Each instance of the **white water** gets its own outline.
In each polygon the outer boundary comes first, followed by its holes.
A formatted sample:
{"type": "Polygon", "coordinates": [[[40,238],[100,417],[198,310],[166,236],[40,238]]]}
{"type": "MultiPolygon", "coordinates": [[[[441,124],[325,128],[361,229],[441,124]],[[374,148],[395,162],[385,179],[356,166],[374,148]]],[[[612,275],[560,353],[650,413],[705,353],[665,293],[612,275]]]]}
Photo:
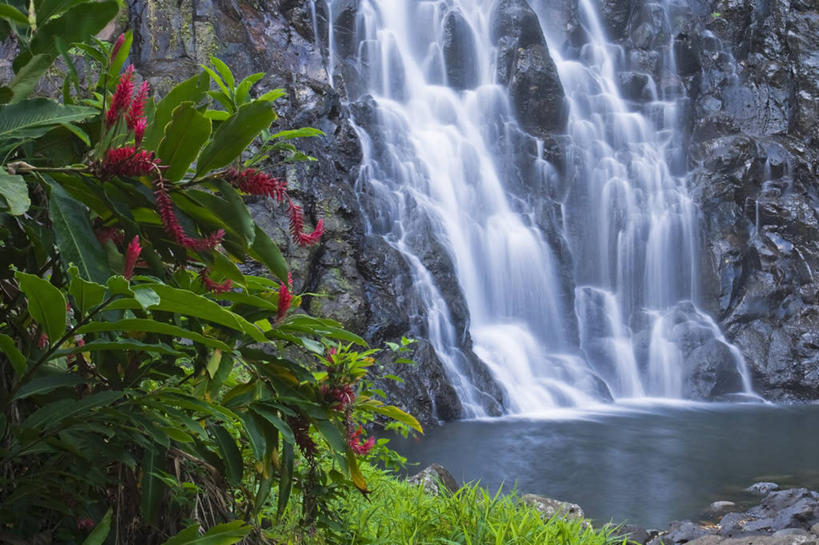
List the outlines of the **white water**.
{"type": "MultiPolygon", "coordinates": [[[[556,406],[589,406],[604,398],[684,397],[684,341],[692,330],[700,341],[726,342],[713,319],[701,313],[691,301],[698,301],[699,238],[697,210],[685,188],[685,178],[670,173],[669,163],[680,153],[676,131],[678,96],[661,89],[660,97],[640,110],[623,100],[615,83],[622,50],[608,43],[589,0],[579,0],[581,20],[590,38],[576,59],[562,58],[559,45],[547,37],[570,107],[565,180],[537,157],[519,160],[510,167],[538,172],[545,194],[559,194],[567,179],[570,189],[556,206],[561,212],[543,218],[545,196],[515,197],[508,185],[510,157],[517,157],[518,127],[505,87],[495,83],[495,50],[490,43],[491,0],[360,0],[358,66],[368,92],[374,99],[378,123],[358,128],[365,154],[358,189],[374,200],[368,214],[370,232],[380,235],[403,254],[410,266],[418,297],[424,307],[425,333],[440,358],[467,411],[464,417],[484,415],[485,397],[462,350],[462,338],[425,259],[431,236],[450,256],[469,312],[469,331],[475,352],[506,391],[508,413],[535,413],[556,406]],[[446,86],[446,60],[442,49],[445,15],[458,9],[473,34],[476,87],[459,92],[446,86]],[[569,245],[574,265],[572,279],[563,274],[554,237],[547,240],[542,228],[546,223],[569,245]]],[[[736,349],[728,347],[743,378],[743,390],[750,391],[744,362],[736,349]]],[[[530,0],[544,22],[548,0],[530,0]]],[[[329,45],[328,73],[333,75],[336,60],[329,45]]],[[[666,52],[666,64],[673,71],[673,56],[666,52]]],[[[326,12],[332,15],[334,0],[329,0],[326,12]]]]}

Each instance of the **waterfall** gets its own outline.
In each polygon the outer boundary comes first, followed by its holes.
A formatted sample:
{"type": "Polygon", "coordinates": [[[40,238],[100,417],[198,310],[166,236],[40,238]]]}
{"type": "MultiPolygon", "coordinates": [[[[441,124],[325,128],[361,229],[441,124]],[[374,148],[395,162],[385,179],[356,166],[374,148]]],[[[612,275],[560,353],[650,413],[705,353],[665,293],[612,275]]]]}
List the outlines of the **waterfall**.
{"type": "MultiPolygon", "coordinates": [[[[362,88],[369,114],[355,116],[364,156],[356,190],[372,203],[365,207],[368,233],[381,236],[403,255],[411,270],[424,321],[424,334],[435,350],[459,396],[467,417],[485,415],[487,395],[473,376],[462,331],[458,331],[428,257],[432,244],[452,263],[467,310],[471,349],[506,392],[507,413],[532,413],[556,406],[580,406],[623,397],[689,397],[687,361],[708,356],[702,347],[723,355],[742,382],[733,391],[750,391],[742,356],[726,342],[715,322],[699,310],[699,234],[697,209],[686,189],[684,173],[673,172],[671,165],[682,162],[682,141],[677,119],[681,93],[672,85],[651,85],[652,99],[638,106],[623,99],[617,86],[617,71],[624,63],[622,48],[607,42],[600,20],[589,0],[578,0],[578,14],[588,38],[574,55],[562,53],[562,45],[544,33],[569,103],[564,173],[543,160],[544,142],[521,132],[507,87],[497,82],[497,51],[491,36],[493,0],[360,0],[357,8],[353,65],[348,88],[362,88]],[[458,59],[446,55],[445,42],[458,39],[458,59]],[[514,187],[524,177],[528,187],[514,187]]],[[[544,29],[548,27],[548,0],[529,0],[544,29]]],[[[674,71],[670,39],[664,52],[666,69],[674,71]]],[[[331,52],[327,73],[343,72],[331,52]]],[[[326,0],[326,13],[333,14],[341,0],[326,0]]],[[[331,43],[330,52],[343,49],[331,43]]]]}

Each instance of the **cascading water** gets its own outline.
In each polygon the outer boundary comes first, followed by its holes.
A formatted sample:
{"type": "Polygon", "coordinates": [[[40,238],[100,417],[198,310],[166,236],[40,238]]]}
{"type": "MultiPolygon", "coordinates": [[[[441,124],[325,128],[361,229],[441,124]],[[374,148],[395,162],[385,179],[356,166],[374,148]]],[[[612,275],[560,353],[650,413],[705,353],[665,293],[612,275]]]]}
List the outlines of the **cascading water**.
{"type": "MultiPolygon", "coordinates": [[[[687,194],[684,177],[672,174],[669,164],[682,153],[676,126],[678,95],[663,88],[640,110],[624,101],[617,88],[616,70],[623,62],[621,49],[608,43],[590,0],[579,0],[578,10],[588,38],[575,59],[559,55],[560,44],[549,43],[569,104],[566,171],[560,175],[541,159],[543,144],[529,137],[538,156],[517,153],[521,138],[507,88],[496,81],[496,52],[491,35],[492,0],[360,0],[356,18],[356,67],[366,93],[372,96],[373,119],[358,124],[365,157],[357,187],[377,204],[366,208],[370,232],[380,235],[407,258],[425,319],[425,334],[443,363],[469,417],[483,415],[487,397],[475,383],[462,339],[425,257],[430,243],[438,244],[452,261],[469,314],[468,329],[475,353],[507,392],[507,412],[530,413],[556,406],[579,406],[612,397],[686,397],[686,361],[698,347],[717,342],[742,382],[733,391],[750,391],[742,357],[725,341],[714,321],[697,309],[699,247],[696,208],[687,194]],[[540,206],[549,196],[523,196],[507,187],[512,168],[536,173],[543,191],[562,200],[553,207],[540,206]],[[467,58],[447,59],[442,43],[452,37],[452,24],[459,25],[459,51],[467,58]],[[560,246],[570,248],[573,270],[560,246]],[[460,62],[459,70],[448,69],[447,62],[460,62]]],[[[548,0],[531,0],[530,4],[544,21],[548,0]]],[[[332,39],[327,72],[335,72],[332,39]]],[[[337,0],[326,0],[325,13],[333,14],[337,0]]],[[[666,68],[674,68],[668,51],[666,68]]]]}

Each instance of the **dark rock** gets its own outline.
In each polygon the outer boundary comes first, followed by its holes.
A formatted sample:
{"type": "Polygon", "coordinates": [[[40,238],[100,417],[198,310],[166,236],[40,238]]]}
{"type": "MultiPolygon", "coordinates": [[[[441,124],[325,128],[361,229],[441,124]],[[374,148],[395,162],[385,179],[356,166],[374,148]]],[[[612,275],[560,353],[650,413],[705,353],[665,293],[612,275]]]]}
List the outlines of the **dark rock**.
{"type": "Polygon", "coordinates": [[[525,48],[531,45],[545,45],[545,39],[537,15],[525,0],[500,0],[496,5],[491,17],[491,38],[494,45],[498,45],[501,40],[509,40],[514,43],[514,48],[525,48]]]}
{"type": "Polygon", "coordinates": [[[519,49],[516,54],[509,87],[512,102],[515,108],[519,122],[524,129],[536,136],[544,136],[565,131],[568,115],[568,109],[556,67],[546,48],[540,45],[533,45],[523,49],[519,49]]]}
{"type": "Polygon", "coordinates": [[[743,387],[742,377],[737,370],[737,363],[733,354],[729,348],[724,342],[712,338],[703,345],[696,348],[692,351],[686,360],[685,366],[689,371],[686,375],[685,397],[692,399],[712,400],[726,394],[742,391],[743,387]]]}
{"type": "Polygon", "coordinates": [[[615,41],[622,39],[632,10],[632,4],[631,0],[602,0],[599,4],[600,14],[609,38],[615,41]]]}
{"type": "Polygon", "coordinates": [[[691,521],[673,521],[666,532],[660,534],[650,541],[648,545],[675,545],[690,542],[704,535],[715,533],[715,529],[705,528],[691,521]]]}
{"type": "Polygon", "coordinates": [[[408,478],[407,482],[412,485],[417,486],[422,486],[426,493],[432,495],[440,495],[446,493],[455,493],[459,488],[458,484],[452,475],[442,466],[438,464],[432,464],[420,472],[408,478]]]}
{"type": "Polygon", "coordinates": [[[639,545],[645,545],[652,537],[649,531],[644,528],[637,526],[625,524],[615,528],[611,535],[611,537],[616,539],[619,542],[625,539],[627,543],[639,545]]]}
{"type": "Polygon", "coordinates": [[[478,62],[473,32],[468,23],[458,8],[449,10],[444,20],[443,41],[442,46],[446,69],[447,79],[449,86],[459,90],[473,88],[478,82],[477,66],[478,62]]]}

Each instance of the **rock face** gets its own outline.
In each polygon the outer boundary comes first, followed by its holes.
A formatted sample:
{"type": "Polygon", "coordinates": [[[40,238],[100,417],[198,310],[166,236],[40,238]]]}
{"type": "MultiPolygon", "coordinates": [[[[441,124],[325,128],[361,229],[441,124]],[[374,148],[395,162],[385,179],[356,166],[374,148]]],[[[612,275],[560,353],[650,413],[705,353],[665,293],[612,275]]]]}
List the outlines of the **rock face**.
{"type": "Polygon", "coordinates": [[[438,495],[448,493],[454,493],[459,489],[459,485],[452,475],[442,466],[438,464],[432,464],[420,472],[408,478],[407,482],[412,485],[416,486],[421,485],[426,493],[432,495],[438,495]]]}
{"type": "Polygon", "coordinates": [[[819,165],[817,115],[819,100],[819,15],[813,2],[758,2],[737,0],[725,3],[726,9],[714,8],[720,15],[693,16],[676,31],[674,46],[678,59],[686,59],[683,81],[691,101],[690,180],[703,213],[706,247],[706,284],[710,289],[711,312],[718,317],[728,337],[740,348],[750,366],[757,390],[772,399],[807,399],[819,397],[819,335],[819,301],[813,272],[819,264],[819,220],[815,187],[819,165]]]}
{"type": "MultiPolygon", "coordinates": [[[[702,269],[704,290],[699,304],[718,320],[728,338],[744,353],[757,391],[774,400],[819,399],[819,296],[814,276],[819,268],[819,198],[816,187],[819,162],[819,16],[815,2],[804,0],[670,0],[668,16],[659,3],[646,0],[602,0],[596,2],[606,34],[623,49],[618,68],[621,93],[639,110],[663,94],[687,96],[682,135],[676,145],[685,147],[687,164],[670,165],[676,173],[690,172],[688,184],[702,212],[702,269]]],[[[334,1],[331,13],[318,1],[315,22],[308,3],[294,0],[247,1],[243,0],[129,0],[129,19],[135,34],[132,60],[160,94],[217,54],[241,77],[261,70],[268,74],[258,86],[288,90],[278,104],[280,129],[314,125],[327,136],[298,144],[318,161],[284,167],[274,174],[286,177],[296,200],[305,207],[308,224],[324,218],[326,231],[321,247],[306,249],[289,246],[285,213],[271,202],[258,199],[251,204],[258,221],[283,248],[294,270],[296,289],[327,296],[304,298],[305,309],[336,319],[377,345],[409,334],[424,338],[424,321],[413,298],[409,268],[403,257],[380,237],[367,235],[362,209],[377,220],[378,203],[354,190],[362,155],[356,127],[377,122],[378,113],[364,91],[362,76],[349,60],[360,39],[358,0],[334,1]],[[332,86],[325,65],[331,51],[336,60],[332,86]],[[336,38],[333,51],[326,45],[330,29],[336,38]]],[[[544,141],[542,155],[561,171],[568,109],[561,83],[537,16],[526,0],[498,0],[487,19],[496,52],[496,80],[507,88],[522,131],[497,135],[520,140],[510,164],[525,165],[524,156],[536,156],[532,135],[544,141]]],[[[463,408],[430,344],[419,341],[414,356],[417,367],[387,367],[406,381],[389,387],[393,398],[427,425],[459,417],[463,408]]],[[[452,264],[440,246],[421,236],[415,243],[425,266],[434,274],[462,340],[464,364],[484,387],[490,413],[501,413],[504,395],[470,351],[469,318],[452,264]]],[[[567,309],[573,308],[572,256],[554,225],[561,225],[560,194],[544,196],[539,175],[511,167],[507,186],[527,203],[538,195],[537,221],[559,258],[567,309]]],[[[739,376],[728,366],[727,346],[714,340],[687,345],[686,388],[692,397],[708,400],[735,389],[739,376]]],[[[476,85],[476,47],[466,19],[452,6],[445,17],[442,75],[453,88],[466,91],[476,85]]],[[[565,57],[581,56],[586,39],[576,0],[538,0],[551,39],[565,57]]]]}

